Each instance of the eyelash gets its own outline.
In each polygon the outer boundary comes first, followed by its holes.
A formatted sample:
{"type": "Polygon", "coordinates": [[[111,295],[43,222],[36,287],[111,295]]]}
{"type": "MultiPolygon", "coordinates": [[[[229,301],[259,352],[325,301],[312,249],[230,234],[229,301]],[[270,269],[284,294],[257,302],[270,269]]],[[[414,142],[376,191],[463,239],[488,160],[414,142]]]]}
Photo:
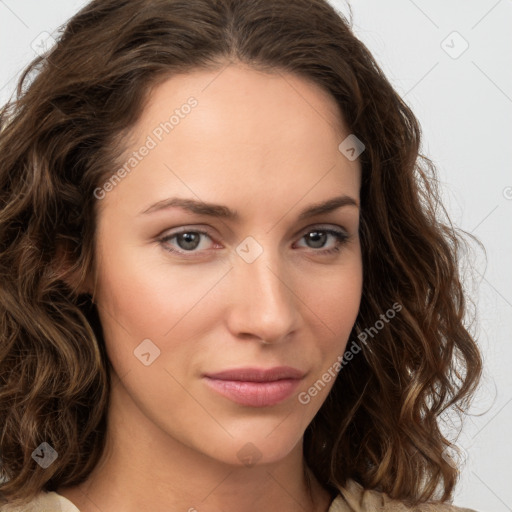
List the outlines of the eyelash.
{"type": "MultiPolygon", "coordinates": [[[[300,238],[301,239],[308,234],[314,232],[318,232],[334,236],[338,244],[333,249],[317,250],[313,249],[313,252],[323,255],[327,255],[337,253],[339,252],[341,247],[348,241],[349,237],[347,233],[329,228],[323,228],[316,227],[308,229],[300,238]]],[[[184,230],[168,235],[166,235],[158,239],[163,249],[171,253],[181,255],[188,255],[184,257],[196,257],[194,256],[189,256],[203,251],[186,251],[171,249],[166,243],[182,234],[187,233],[201,234],[206,236],[212,238],[208,232],[200,229],[184,229],[184,230]]]]}

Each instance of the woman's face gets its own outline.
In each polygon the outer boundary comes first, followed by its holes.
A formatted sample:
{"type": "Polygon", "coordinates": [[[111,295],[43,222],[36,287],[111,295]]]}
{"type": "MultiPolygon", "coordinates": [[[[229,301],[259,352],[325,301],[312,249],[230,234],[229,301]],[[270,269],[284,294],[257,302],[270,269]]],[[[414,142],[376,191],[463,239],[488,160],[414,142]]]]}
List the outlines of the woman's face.
{"type": "Polygon", "coordinates": [[[343,125],[335,101],[319,87],[288,73],[264,74],[247,67],[231,65],[221,71],[198,71],[171,78],[154,89],[143,115],[133,131],[127,158],[112,172],[125,167],[96,190],[98,201],[96,301],[104,333],[107,351],[126,401],[113,401],[110,406],[138,412],[127,418],[151,430],[225,463],[240,465],[251,459],[263,463],[279,460],[295,448],[334,384],[333,371],[343,352],[358,312],[362,285],[362,262],[358,235],[360,172],[359,161],[346,158],[337,147],[350,134],[343,125]],[[232,369],[266,370],[286,366],[296,371],[263,375],[247,372],[213,378],[206,377],[232,369]],[[328,211],[305,214],[311,207],[338,198],[342,199],[328,211]]]}

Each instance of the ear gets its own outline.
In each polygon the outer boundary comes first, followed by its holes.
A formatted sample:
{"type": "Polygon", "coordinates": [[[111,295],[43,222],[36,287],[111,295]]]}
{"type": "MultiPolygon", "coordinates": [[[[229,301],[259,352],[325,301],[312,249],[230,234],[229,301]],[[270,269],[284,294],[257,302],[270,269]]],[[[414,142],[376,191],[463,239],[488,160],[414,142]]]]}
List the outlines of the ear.
{"type": "Polygon", "coordinates": [[[64,240],[58,240],[55,256],[51,266],[51,272],[54,277],[65,282],[76,294],[88,294],[93,295],[93,287],[91,281],[90,276],[83,277],[83,276],[79,269],[73,269],[70,245],[68,241],[64,240]]]}

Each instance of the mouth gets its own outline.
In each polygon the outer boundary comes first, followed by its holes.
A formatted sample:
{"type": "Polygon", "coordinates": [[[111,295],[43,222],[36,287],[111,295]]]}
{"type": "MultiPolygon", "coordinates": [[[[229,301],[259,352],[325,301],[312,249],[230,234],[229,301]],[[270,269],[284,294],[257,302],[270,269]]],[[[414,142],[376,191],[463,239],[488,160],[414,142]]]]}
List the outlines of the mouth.
{"type": "Polygon", "coordinates": [[[269,369],[247,368],[232,369],[210,374],[206,374],[202,377],[210,389],[238,404],[251,407],[266,407],[279,404],[291,396],[306,374],[295,368],[282,366],[269,369]]]}

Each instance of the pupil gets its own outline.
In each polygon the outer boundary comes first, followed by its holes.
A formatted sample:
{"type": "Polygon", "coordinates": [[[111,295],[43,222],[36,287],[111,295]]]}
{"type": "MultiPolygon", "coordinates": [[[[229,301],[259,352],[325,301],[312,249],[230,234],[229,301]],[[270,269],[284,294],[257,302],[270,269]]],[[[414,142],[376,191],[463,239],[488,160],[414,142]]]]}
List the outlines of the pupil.
{"type": "Polygon", "coordinates": [[[326,234],[322,232],[316,231],[310,232],[308,239],[314,243],[316,243],[319,245],[313,246],[316,248],[324,246],[326,234]]]}
{"type": "Polygon", "coordinates": [[[179,244],[182,249],[195,249],[198,245],[199,238],[199,234],[195,233],[181,233],[178,237],[178,241],[183,240],[185,244],[179,243],[179,244]]]}

